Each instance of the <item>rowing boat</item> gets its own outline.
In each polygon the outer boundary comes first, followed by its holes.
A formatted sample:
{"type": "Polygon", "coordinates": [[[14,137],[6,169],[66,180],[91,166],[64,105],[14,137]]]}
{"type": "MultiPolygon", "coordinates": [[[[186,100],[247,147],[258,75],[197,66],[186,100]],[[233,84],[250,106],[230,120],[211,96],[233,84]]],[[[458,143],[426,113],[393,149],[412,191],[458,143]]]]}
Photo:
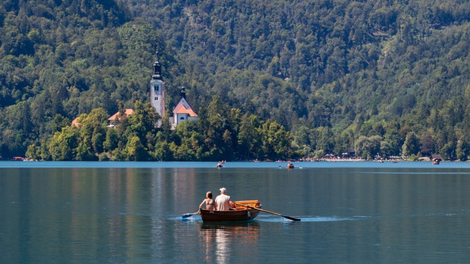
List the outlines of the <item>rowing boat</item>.
{"type": "Polygon", "coordinates": [[[214,222],[237,221],[248,221],[252,220],[257,217],[260,211],[249,207],[261,208],[261,203],[257,200],[249,200],[245,201],[236,201],[234,206],[232,210],[226,211],[222,211],[201,209],[200,212],[201,217],[204,222],[214,222]],[[248,207],[243,205],[248,205],[248,207]]]}

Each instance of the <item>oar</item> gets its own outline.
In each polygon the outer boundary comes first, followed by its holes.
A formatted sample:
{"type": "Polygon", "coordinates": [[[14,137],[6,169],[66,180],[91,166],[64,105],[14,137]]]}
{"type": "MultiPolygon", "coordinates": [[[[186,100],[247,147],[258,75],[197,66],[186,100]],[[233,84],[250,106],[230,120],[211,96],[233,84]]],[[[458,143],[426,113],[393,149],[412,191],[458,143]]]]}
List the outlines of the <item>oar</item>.
{"type": "Polygon", "coordinates": [[[199,212],[194,212],[196,213],[187,213],[182,215],[183,220],[185,218],[186,218],[190,217],[194,215],[199,214],[199,212]]]}
{"type": "Polygon", "coordinates": [[[280,216],[294,221],[301,221],[301,219],[285,215],[274,212],[273,212],[259,208],[250,206],[248,205],[242,204],[238,204],[240,205],[263,212],[271,214],[280,216]]]}

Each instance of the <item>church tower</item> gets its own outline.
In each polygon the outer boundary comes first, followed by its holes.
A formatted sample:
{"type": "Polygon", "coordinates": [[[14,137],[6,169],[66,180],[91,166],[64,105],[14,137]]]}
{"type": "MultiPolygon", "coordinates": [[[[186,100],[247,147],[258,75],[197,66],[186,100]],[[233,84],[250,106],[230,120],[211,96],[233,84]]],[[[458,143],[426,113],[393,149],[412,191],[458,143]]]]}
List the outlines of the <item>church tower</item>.
{"type": "MultiPolygon", "coordinates": [[[[156,51],[156,60],[153,65],[154,70],[150,84],[150,100],[151,104],[155,109],[156,111],[161,117],[163,120],[165,113],[165,103],[164,82],[162,76],[162,69],[160,64],[158,60],[158,48],[156,51]]],[[[156,126],[161,127],[161,119],[156,126]]]]}

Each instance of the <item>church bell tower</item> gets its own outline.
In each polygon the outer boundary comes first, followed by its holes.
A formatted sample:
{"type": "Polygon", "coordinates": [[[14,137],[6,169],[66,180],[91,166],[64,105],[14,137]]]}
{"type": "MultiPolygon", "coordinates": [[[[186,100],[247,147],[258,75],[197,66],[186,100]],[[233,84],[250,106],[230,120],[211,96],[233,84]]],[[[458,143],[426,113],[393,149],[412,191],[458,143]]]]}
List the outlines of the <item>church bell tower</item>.
{"type": "MultiPolygon", "coordinates": [[[[156,51],[156,60],[153,65],[154,70],[150,84],[150,100],[151,104],[163,120],[165,113],[165,103],[164,82],[162,76],[162,69],[158,59],[158,48],[156,51]]],[[[161,127],[161,119],[156,126],[161,127]]]]}

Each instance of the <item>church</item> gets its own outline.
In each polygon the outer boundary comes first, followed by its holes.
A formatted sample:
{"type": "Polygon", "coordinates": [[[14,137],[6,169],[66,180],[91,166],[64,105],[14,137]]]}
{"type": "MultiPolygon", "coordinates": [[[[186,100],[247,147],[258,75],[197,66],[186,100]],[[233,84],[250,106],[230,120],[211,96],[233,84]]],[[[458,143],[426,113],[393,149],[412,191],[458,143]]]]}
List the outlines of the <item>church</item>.
{"type": "MultiPolygon", "coordinates": [[[[156,113],[158,113],[162,119],[165,118],[169,118],[170,129],[174,130],[180,123],[189,120],[198,120],[198,116],[188,103],[185,97],[185,88],[182,86],[181,93],[181,98],[179,102],[173,110],[173,116],[169,117],[165,117],[165,83],[162,76],[162,68],[158,58],[158,49],[156,52],[156,60],[153,65],[154,69],[150,83],[150,100],[151,104],[155,109],[156,113]]],[[[123,109],[124,113],[118,112],[108,118],[109,125],[107,127],[113,128],[119,121],[120,114],[127,116],[134,114],[134,109],[123,109]]],[[[81,125],[78,121],[79,116],[72,121],[72,125],[77,127],[81,125]]],[[[161,127],[163,121],[159,120],[157,123],[157,127],[161,127]]]]}
{"type": "MultiPolygon", "coordinates": [[[[151,104],[155,109],[158,114],[163,118],[169,118],[170,124],[171,129],[175,129],[180,123],[189,120],[197,120],[198,116],[188,103],[185,97],[185,91],[184,86],[181,90],[181,98],[179,102],[176,106],[173,111],[173,117],[165,117],[165,83],[163,80],[162,72],[162,68],[158,58],[158,49],[156,52],[156,60],[153,65],[154,70],[150,84],[150,100],[151,104]]],[[[159,128],[161,125],[161,120],[156,124],[159,128]]]]}

